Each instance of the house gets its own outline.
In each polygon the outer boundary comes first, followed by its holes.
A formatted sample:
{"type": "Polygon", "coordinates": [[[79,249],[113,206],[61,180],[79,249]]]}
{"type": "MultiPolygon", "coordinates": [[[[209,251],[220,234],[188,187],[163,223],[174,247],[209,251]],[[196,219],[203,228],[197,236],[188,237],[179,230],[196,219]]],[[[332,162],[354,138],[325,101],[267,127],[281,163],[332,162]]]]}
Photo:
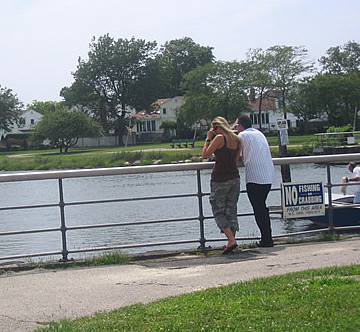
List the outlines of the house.
{"type": "MultiPolygon", "coordinates": [[[[277,120],[284,120],[284,114],[279,108],[278,103],[278,99],[274,97],[274,93],[270,91],[265,93],[262,100],[261,111],[261,119],[259,117],[259,109],[260,97],[252,98],[249,102],[249,108],[250,112],[242,112],[251,118],[254,128],[260,128],[260,119],[261,121],[261,128],[267,130],[274,130],[277,120]]],[[[291,113],[287,113],[286,117],[288,124],[288,128],[294,128],[298,127],[298,117],[291,113]]]]}
{"type": "Polygon", "coordinates": [[[177,97],[169,98],[159,99],[154,102],[151,106],[151,112],[144,110],[140,111],[135,114],[135,117],[137,121],[136,128],[134,128],[137,134],[137,142],[148,142],[153,140],[162,139],[164,134],[164,129],[160,127],[163,121],[172,121],[176,122],[177,117],[175,112],[184,104],[184,97],[176,96],[177,97]]]}
{"type": "Polygon", "coordinates": [[[4,136],[8,133],[24,133],[33,131],[37,123],[42,119],[43,115],[40,113],[34,110],[22,110],[19,115],[18,124],[14,123],[11,128],[8,132],[1,130],[0,135],[4,136]]]}

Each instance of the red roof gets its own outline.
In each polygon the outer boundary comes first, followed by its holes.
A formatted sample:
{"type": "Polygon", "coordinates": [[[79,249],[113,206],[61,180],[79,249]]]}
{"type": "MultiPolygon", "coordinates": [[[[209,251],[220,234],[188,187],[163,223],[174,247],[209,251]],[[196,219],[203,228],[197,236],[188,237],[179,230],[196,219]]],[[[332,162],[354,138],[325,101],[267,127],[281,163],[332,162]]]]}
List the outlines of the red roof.
{"type": "Polygon", "coordinates": [[[135,118],[138,119],[155,118],[160,118],[160,116],[159,112],[155,112],[150,114],[148,113],[144,110],[143,110],[141,111],[140,111],[135,114],[135,118]]]}
{"type": "MultiPolygon", "coordinates": [[[[268,91],[270,92],[265,93],[262,100],[261,110],[265,111],[268,110],[276,110],[277,108],[275,94],[273,91],[268,91]]],[[[260,98],[258,96],[254,101],[250,101],[249,104],[249,109],[252,111],[258,111],[259,109],[260,98]]]]}

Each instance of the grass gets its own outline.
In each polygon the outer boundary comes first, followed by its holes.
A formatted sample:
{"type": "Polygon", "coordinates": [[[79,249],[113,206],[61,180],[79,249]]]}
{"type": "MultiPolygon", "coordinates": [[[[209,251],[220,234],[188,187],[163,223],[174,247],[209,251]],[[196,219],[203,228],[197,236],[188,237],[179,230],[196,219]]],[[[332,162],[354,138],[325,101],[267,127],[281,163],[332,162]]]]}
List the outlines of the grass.
{"type": "Polygon", "coordinates": [[[47,328],[38,329],[37,331],[74,331],[78,332],[85,331],[196,331],[349,331],[360,331],[360,265],[312,270],[233,284],[166,299],[147,304],[138,304],[126,307],[107,313],[100,313],[90,317],[86,317],[74,320],[64,320],[60,322],[51,322],[47,328]]]}
{"type": "Polygon", "coordinates": [[[6,171],[37,170],[64,169],[114,167],[118,167],[135,163],[142,165],[152,164],[156,159],[160,163],[170,163],[174,161],[182,161],[190,159],[194,156],[201,154],[198,150],[185,150],[176,149],[169,151],[124,150],[124,148],[106,148],[102,149],[86,150],[77,149],[67,154],[60,154],[55,151],[50,151],[39,153],[38,151],[25,153],[17,156],[0,154],[0,169],[6,171]]]}
{"type": "MultiPolygon", "coordinates": [[[[289,145],[296,145],[311,144],[316,143],[316,138],[312,135],[304,135],[300,136],[289,136],[289,145]]],[[[270,146],[278,146],[278,137],[276,136],[268,136],[267,139],[269,143],[270,146]]]]}
{"type": "MultiPolygon", "coordinates": [[[[79,169],[109,167],[119,167],[136,163],[138,165],[146,165],[155,163],[162,164],[166,164],[176,162],[184,162],[185,160],[200,161],[203,141],[195,141],[195,149],[181,149],[177,148],[171,149],[169,143],[139,145],[126,147],[80,148],[73,148],[66,154],[59,154],[58,150],[44,150],[5,152],[0,152],[0,170],[9,171],[43,170],[58,169],[79,169]]],[[[312,145],[309,143],[314,136],[290,136],[290,142],[294,145],[288,147],[289,156],[293,156],[308,155],[312,153],[312,145]]],[[[278,157],[277,137],[268,137],[273,157],[278,157]]]]}
{"type": "MultiPolygon", "coordinates": [[[[105,252],[100,255],[88,257],[82,260],[71,260],[64,264],[64,263],[52,258],[45,260],[42,259],[35,261],[29,258],[26,265],[19,268],[13,268],[7,269],[14,271],[28,269],[36,269],[34,268],[43,269],[66,268],[72,268],[88,266],[99,266],[112,265],[116,264],[119,265],[128,263],[132,260],[129,256],[120,250],[114,250],[112,251],[105,252]]],[[[0,270],[0,274],[3,272],[0,270]]]]}

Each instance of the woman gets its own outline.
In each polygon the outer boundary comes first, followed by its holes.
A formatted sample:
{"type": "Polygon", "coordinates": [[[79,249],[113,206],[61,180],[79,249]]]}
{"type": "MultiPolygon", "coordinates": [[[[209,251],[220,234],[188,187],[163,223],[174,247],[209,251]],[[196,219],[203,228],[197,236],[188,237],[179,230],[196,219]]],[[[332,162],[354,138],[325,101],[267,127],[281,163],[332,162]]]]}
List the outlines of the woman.
{"type": "Polygon", "coordinates": [[[215,220],[220,230],[226,235],[228,242],[224,247],[223,254],[227,254],[233,251],[237,246],[235,235],[239,228],[237,217],[237,203],[240,191],[240,181],[238,169],[236,165],[237,160],[240,160],[241,141],[239,136],[232,131],[227,121],[222,117],[216,117],[212,122],[212,128],[208,131],[207,138],[204,145],[202,153],[202,158],[209,158],[214,152],[215,158],[215,165],[212,172],[211,179],[211,187],[210,202],[215,220]]]}

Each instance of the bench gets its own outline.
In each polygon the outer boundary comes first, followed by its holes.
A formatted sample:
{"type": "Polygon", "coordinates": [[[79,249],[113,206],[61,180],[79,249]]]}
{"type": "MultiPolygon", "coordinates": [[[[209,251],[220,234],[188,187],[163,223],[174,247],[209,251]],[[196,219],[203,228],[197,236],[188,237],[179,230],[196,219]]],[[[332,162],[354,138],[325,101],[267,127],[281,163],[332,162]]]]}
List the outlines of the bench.
{"type": "Polygon", "coordinates": [[[173,149],[175,146],[179,148],[183,147],[187,148],[188,146],[192,146],[190,147],[194,148],[194,140],[190,139],[181,139],[177,140],[172,140],[171,144],[170,145],[173,149]]]}

